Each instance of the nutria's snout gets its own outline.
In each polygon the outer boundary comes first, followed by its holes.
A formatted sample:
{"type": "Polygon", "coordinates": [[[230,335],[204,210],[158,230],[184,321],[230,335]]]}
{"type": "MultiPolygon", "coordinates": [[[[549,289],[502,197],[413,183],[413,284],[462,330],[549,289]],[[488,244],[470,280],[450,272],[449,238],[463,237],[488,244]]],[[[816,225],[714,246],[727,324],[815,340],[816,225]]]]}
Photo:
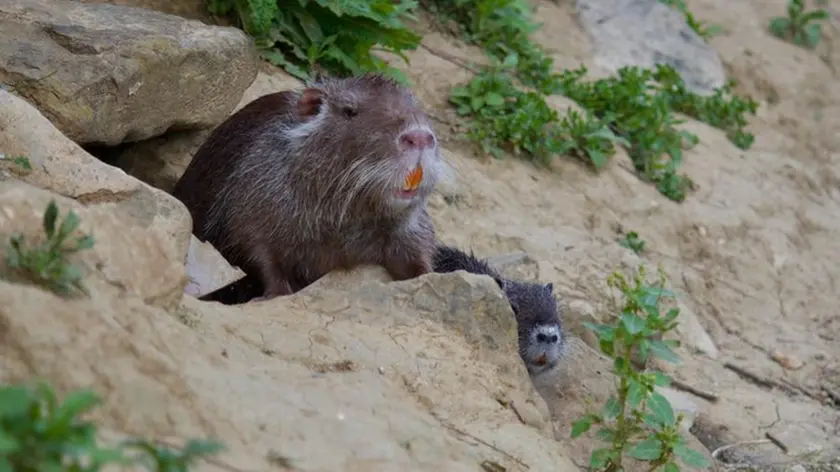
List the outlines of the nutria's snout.
{"type": "Polygon", "coordinates": [[[529,334],[527,345],[523,347],[523,357],[530,373],[537,374],[555,367],[559,362],[562,355],[564,340],[561,327],[557,324],[542,324],[533,328],[529,334]]]}
{"type": "Polygon", "coordinates": [[[396,178],[394,194],[395,199],[401,204],[413,201],[426,195],[436,183],[438,178],[439,156],[436,136],[429,127],[420,125],[408,128],[398,135],[397,139],[398,159],[398,170],[396,178]]]}

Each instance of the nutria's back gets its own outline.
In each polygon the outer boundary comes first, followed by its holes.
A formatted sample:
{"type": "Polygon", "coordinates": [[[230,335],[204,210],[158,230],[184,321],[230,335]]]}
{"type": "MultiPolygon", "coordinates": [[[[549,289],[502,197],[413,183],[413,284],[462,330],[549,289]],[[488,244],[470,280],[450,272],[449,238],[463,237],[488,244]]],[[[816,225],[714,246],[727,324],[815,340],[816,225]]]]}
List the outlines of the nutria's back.
{"type": "Polygon", "coordinates": [[[342,79],[326,78],[299,91],[287,91],[264,96],[248,104],[218,127],[200,148],[172,193],[189,207],[196,237],[211,242],[231,263],[256,276],[269,293],[293,293],[333,269],[348,268],[364,263],[382,264],[398,280],[430,271],[435,233],[426,210],[426,201],[438,180],[443,163],[428,117],[421,111],[411,91],[378,73],[342,79]]]}

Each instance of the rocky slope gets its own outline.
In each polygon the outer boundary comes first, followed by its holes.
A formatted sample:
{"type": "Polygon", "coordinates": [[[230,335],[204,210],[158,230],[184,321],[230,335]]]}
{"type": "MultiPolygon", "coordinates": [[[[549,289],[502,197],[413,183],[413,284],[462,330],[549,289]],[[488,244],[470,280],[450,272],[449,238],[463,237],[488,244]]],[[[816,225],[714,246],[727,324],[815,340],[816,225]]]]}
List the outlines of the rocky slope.
{"type": "MultiPolygon", "coordinates": [[[[0,154],[29,156],[31,171],[0,158],[0,233],[4,241],[16,231],[37,239],[46,202],[55,197],[62,212],[74,208],[97,245],[72,259],[83,269],[91,296],[69,301],[20,280],[4,266],[0,272],[0,379],[8,383],[40,376],[61,390],[92,388],[106,399],[95,418],[108,431],[182,441],[191,437],[216,436],[228,446],[217,462],[200,464],[198,470],[282,470],[275,457],[287,457],[292,471],[481,470],[486,460],[511,470],[556,471],[583,469],[595,439],[569,440],[571,422],[593,401],[603,403],[613,385],[608,362],[599,356],[581,322],[608,316],[612,298],[604,279],[614,268],[636,266],[643,260],[617,243],[618,232],[635,229],[647,242],[646,262],[663,265],[680,297],[683,364],[670,372],[682,384],[712,395],[667,391],[676,407],[694,419],[690,441],[707,452],[728,444],[720,463],[750,460],[765,468],[839,455],[840,445],[840,325],[837,278],[840,256],[840,143],[832,125],[840,115],[839,48],[836,16],[815,53],[770,37],[764,25],[786,7],[783,1],[692,1],[694,15],[725,29],[706,46],[686,39],[679,20],[641,0],[537,1],[537,16],[545,25],[534,37],[550,51],[558,67],[585,65],[598,77],[621,65],[671,61],[699,91],[730,77],[762,104],[750,127],[757,142],[748,152],[735,148],[720,131],[691,120],[685,126],[701,138],[683,165],[700,189],[681,204],[672,203],[629,172],[629,160],[623,152],[598,176],[566,157],[543,169],[513,157],[493,161],[454,137],[455,115],[445,102],[449,89],[471,75],[459,62],[482,52],[436,30],[421,14],[424,43],[403,67],[435,120],[456,179],[441,187],[431,206],[441,239],[491,257],[511,276],[552,282],[565,307],[565,323],[576,337],[562,367],[531,381],[517,357],[512,313],[497,287],[486,277],[439,273],[395,284],[376,267],[328,276],[299,294],[263,304],[227,307],[191,298],[184,264],[193,262],[209,275],[202,283],[218,287],[237,275],[211,249],[190,237],[190,218],[182,204],[167,194],[210,129],[232,111],[263,94],[300,85],[296,79],[259,61],[246,36],[233,28],[210,25],[200,2],[119,1],[9,0],[0,6],[0,154]]],[[[553,96],[559,109],[570,103],[553,96]]]]}

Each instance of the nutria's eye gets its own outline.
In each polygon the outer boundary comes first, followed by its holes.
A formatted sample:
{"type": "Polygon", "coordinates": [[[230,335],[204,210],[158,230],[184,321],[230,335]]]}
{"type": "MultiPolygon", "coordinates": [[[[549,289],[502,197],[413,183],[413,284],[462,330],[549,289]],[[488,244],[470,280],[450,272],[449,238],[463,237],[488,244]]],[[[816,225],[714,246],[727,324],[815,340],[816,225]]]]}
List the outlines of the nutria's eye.
{"type": "Polygon", "coordinates": [[[342,108],[342,112],[347,118],[351,118],[357,115],[357,110],[354,108],[350,106],[345,106],[342,108]]]}

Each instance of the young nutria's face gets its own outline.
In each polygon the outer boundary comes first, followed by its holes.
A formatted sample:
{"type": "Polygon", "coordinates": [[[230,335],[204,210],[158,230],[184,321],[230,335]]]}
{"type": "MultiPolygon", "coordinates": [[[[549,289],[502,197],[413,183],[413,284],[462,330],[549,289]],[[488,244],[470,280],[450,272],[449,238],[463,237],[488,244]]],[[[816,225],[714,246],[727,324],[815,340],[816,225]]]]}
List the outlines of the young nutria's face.
{"type": "Polygon", "coordinates": [[[529,372],[534,375],[553,368],[558,364],[564,354],[565,340],[564,333],[553,294],[553,284],[536,284],[524,282],[505,280],[503,288],[510,302],[518,324],[520,354],[529,372]]]}
{"type": "Polygon", "coordinates": [[[411,91],[382,75],[368,74],[344,79],[327,78],[304,90],[297,106],[302,123],[294,132],[301,146],[326,158],[336,167],[328,170],[335,176],[325,176],[336,191],[343,187],[348,198],[363,197],[376,204],[383,204],[399,211],[425,201],[440,178],[443,165],[437,139],[427,116],[421,111],[411,91]]]}

